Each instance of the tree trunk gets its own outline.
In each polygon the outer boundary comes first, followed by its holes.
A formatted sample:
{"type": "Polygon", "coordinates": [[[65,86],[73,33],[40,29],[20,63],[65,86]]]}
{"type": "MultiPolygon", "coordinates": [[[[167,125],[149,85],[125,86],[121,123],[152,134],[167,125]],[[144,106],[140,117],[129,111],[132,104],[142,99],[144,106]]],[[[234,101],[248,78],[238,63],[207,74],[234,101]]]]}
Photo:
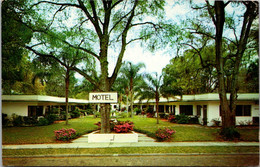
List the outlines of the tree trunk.
{"type": "Polygon", "coordinates": [[[68,103],[69,89],[69,77],[70,79],[69,72],[71,72],[67,69],[66,73],[65,82],[65,97],[66,101],[65,99],[66,103],[66,125],[68,125],[68,111],[69,107],[68,109],[68,103]]]}
{"type": "Polygon", "coordinates": [[[110,111],[111,107],[109,103],[107,103],[99,105],[101,106],[101,111],[100,109],[101,113],[101,133],[110,133],[110,111]]]}
{"type": "Polygon", "coordinates": [[[158,110],[159,106],[158,108],[159,104],[159,93],[157,92],[155,93],[156,95],[155,94],[156,98],[155,96],[156,102],[156,106],[157,120],[157,124],[159,124],[159,114],[158,110]]]}
{"type": "Polygon", "coordinates": [[[225,5],[223,1],[215,1],[215,10],[216,16],[215,20],[216,32],[215,42],[216,42],[215,46],[216,56],[216,65],[218,82],[220,103],[222,114],[222,128],[232,127],[235,126],[234,120],[235,118],[234,114],[230,111],[230,109],[226,94],[225,78],[224,69],[224,65],[223,54],[222,45],[223,29],[225,21],[225,5]]]}

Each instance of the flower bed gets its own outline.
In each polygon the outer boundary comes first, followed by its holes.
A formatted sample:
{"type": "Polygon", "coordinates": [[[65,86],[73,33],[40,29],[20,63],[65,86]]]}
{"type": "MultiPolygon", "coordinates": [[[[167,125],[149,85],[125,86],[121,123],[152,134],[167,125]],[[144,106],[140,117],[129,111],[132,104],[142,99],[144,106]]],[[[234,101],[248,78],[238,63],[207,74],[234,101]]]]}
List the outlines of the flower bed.
{"type": "Polygon", "coordinates": [[[166,128],[161,128],[157,130],[155,134],[158,141],[165,141],[171,139],[172,135],[177,132],[169,128],[164,127],[166,128]]]}
{"type": "Polygon", "coordinates": [[[71,139],[73,139],[77,137],[77,135],[76,130],[72,129],[73,128],[67,129],[66,129],[62,128],[64,129],[54,131],[56,139],[58,140],[67,141],[71,139]]]}
{"type": "MultiPolygon", "coordinates": [[[[116,122],[111,120],[110,122],[110,126],[111,132],[120,133],[127,133],[131,131],[133,131],[134,124],[132,123],[134,122],[126,121],[116,121],[116,122]]],[[[101,123],[99,122],[94,124],[98,126],[101,127],[101,123]]]]}

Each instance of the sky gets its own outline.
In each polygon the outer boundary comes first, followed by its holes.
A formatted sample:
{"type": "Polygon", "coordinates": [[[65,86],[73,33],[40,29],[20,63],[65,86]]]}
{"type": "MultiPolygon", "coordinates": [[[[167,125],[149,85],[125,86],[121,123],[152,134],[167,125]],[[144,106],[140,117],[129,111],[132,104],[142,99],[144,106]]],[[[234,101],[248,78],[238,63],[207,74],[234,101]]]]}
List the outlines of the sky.
{"type": "MultiPolygon", "coordinates": [[[[140,63],[144,63],[146,68],[139,71],[141,72],[152,73],[156,72],[159,76],[160,74],[161,76],[162,70],[170,61],[175,55],[173,54],[166,53],[167,50],[158,50],[152,53],[146,49],[141,47],[139,43],[134,43],[130,45],[128,45],[123,58],[123,61],[129,61],[133,63],[134,64],[140,63]]],[[[177,22],[179,21],[178,17],[182,17],[182,18],[191,10],[189,6],[188,7],[189,3],[181,4],[175,4],[174,6],[174,0],[166,0],[165,11],[166,15],[166,19],[172,19],[177,22]]],[[[111,57],[108,59],[109,63],[109,74],[111,75],[114,69],[116,62],[116,58],[111,57]]],[[[80,78],[84,78],[81,75],[76,73],[76,77],[80,79],[80,78]]],[[[110,55],[113,55],[112,51],[110,55]]]]}

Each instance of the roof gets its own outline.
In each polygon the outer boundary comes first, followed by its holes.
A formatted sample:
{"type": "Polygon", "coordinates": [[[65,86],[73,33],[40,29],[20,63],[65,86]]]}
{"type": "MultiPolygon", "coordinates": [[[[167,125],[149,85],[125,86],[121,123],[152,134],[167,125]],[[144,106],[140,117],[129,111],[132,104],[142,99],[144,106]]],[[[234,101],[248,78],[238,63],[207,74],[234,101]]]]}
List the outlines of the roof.
{"type": "MultiPolygon", "coordinates": [[[[65,97],[56,97],[52,96],[38,95],[2,95],[2,101],[5,102],[9,101],[16,102],[48,102],[61,103],[65,103],[65,97]]],[[[69,98],[68,101],[70,103],[84,104],[88,104],[90,102],[87,100],[81,99],[77,99],[69,98]]]]}
{"type": "MultiPolygon", "coordinates": [[[[207,94],[188,95],[183,95],[182,98],[179,96],[177,96],[173,98],[165,98],[161,97],[159,102],[185,102],[202,101],[219,101],[219,94],[217,93],[209,93],[207,94]]],[[[237,100],[240,101],[258,101],[259,99],[259,93],[239,93],[238,96],[237,100]]],[[[137,100],[133,103],[139,104],[137,103],[147,103],[147,100],[142,100],[141,102],[137,100]]],[[[155,99],[151,99],[153,100],[149,100],[150,103],[155,103],[155,99]]],[[[228,101],[230,96],[230,95],[228,92],[227,97],[228,101]]]]}

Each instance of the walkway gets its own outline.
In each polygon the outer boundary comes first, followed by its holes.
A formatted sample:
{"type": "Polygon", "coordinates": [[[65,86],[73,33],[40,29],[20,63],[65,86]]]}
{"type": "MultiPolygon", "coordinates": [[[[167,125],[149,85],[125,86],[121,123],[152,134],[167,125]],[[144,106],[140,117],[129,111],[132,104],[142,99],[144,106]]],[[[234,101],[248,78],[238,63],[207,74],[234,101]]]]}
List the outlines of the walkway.
{"type": "Polygon", "coordinates": [[[72,143],[58,144],[35,144],[15,145],[4,145],[3,144],[2,149],[37,149],[58,148],[101,148],[122,147],[168,147],[179,146],[183,147],[188,146],[188,147],[197,146],[259,146],[259,142],[155,142],[155,139],[149,137],[144,134],[138,133],[138,142],[134,143],[112,143],[114,142],[106,143],[88,143],[88,135],[84,135],[76,140],[72,141],[72,143]]]}

